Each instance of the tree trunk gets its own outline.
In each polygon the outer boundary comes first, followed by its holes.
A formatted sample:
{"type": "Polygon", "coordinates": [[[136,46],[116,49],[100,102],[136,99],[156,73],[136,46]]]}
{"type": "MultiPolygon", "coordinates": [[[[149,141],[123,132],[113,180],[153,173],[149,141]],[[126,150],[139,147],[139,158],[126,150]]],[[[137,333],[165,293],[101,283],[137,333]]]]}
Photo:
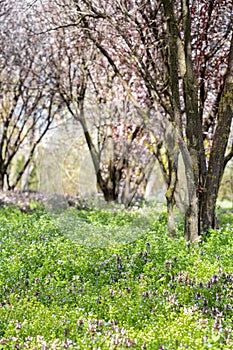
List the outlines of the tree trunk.
{"type": "Polygon", "coordinates": [[[4,187],[4,174],[2,173],[0,173],[0,191],[2,191],[4,187]]]}
{"type": "Polygon", "coordinates": [[[175,221],[174,216],[174,202],[173,198],[168,197],[166,198],[167,202],[167,207],[168,225],[168,230],[172,238],[174,238],[176,235],[175,221]]]}
{"type": "MultiPolygon", "coordinates": [[[[115,193],[114,189],[113,188],[108,186],[109,185],[104,185],[103,187],[103,184],[100,188],[103,193],[105,201],[109,203],[110,202],[117,202],[115,201],[119,198],[118,197],[115,193]]],[[[99,183],[98,185],[100,186],[99,183]]]]}
{"type": "MultiPolygon", "coordinates": [[[[174,216],[174,212],[173,210],[175,202],[175,191],[177,183],[178,178],[177,167],[176,163],[178,162],[178,156],[176,153],[175,159],[172,159],[175,155],[168,157],[168,181],[167,185],[168,185],[166,193],[167,206],[168,222],[168,230],[172,238],[176,235],[175,223],[174,216]]],[[[175,146],[172,147],[175,148],[175,146]]]]}
{"type": "MultiPolygon", "coordinates": [[[[108,168],[108,174],[106,178],[103,177],[102,173],[100,155],[97,151],[95,146],[91,135],[88,129],[87,124],[85,117],[83,105],[80,105],[80,115],[78,119],[82,127],[87,145],[91,156],[95,171],[97,183],[104,196],[105,202],[113,202],[117,201],[119,193],[118,192],[118,187],[119,189],[118,182],[121,180],[117,178],[121,176],[121,169],[116,169],[113,159],[110,160],[108,168]]],[[[109,135],[109,139],[111,139],[111,135],[109,135]]],[[[111,146],[109,151],[111,153],[111,146]]]]}
{"type": "Polygon", "coordinates": [[[97,182],[100,188],[103,193],[105,201],[108,202],[116,202],[118,198],[119,192],[118,194],[116,179],[116,169],[112,161],[110,161],[109,164],[108,170],[108,174],[106,179],[103,179],[102,175],[101,174],[101,170],[100,168],[99,173],[97,176],[97,182]]]}
{"type": "Polygon", "coordinates": [[[215,214],[216,203],[219,189],[224,169],[225,162],[224,158],[230,133],[230,130],[233,117],[233,35],[232,37],[231,44],[228,63],[228,67],[225,78],[223,93],[220,101],[216,131],[215,131],[213,144],[210,156],[209,163],[208,172],[205,185],[203,192],[203,200],[201,204],[201,231],[207,232],[210,227],[215,228],[216,225],[215,214]]]}
{"type": "Polygon", "coordinates": [[[22,174],[21,183],[21,190],[23,191],[27,191],[29,190],[30,180],[31,177],[34,169],[35,167],[35,163],[36,162],[32,161],[31,162],[26,169],[23,175],[22,174]]]}
{"type": "Polygon", "coordinates": [[[184,236],[187,242],[198,242],[200,238],[199,234],[198,215],[199,210],[198,209],[198,199],[195,192],[194,194],[193,192],[193,196],[191,201],[185,213],[185,236],[184,236]]]}
{"type": "Polygon", "coordinates": [[[187,184],[188,202],[185,206],[186,207],[185,212],[185,230],[184,235],[185,239],[189,242],[195,242],[199,240],[199,213],[198,198],[198,194],[195,181],[195,176],[193,168],[192,158],[187,147],[186,143],[176,134],[176,139],[178,139],[179,148],[183,161],[185,167],[185,171],[187,184]]]}

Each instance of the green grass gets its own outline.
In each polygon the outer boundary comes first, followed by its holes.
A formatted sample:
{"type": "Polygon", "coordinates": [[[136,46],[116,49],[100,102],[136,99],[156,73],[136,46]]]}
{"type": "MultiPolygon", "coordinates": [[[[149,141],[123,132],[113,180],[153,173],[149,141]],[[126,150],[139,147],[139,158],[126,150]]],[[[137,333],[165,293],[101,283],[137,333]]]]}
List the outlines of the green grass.
{"type": "Polygon", "coordinates": [[[170,239],[166,229],[166,215],[157,213],[152,210],[125,211],[121,210],[95,209],[84,211],[70,209],[59,214],[48,214],[40,210],[30,215],[10,208],[0,210],[0,349],[131,349],[232,349],[233,293],[233,234],[232,223],[225,217],[222,228],[218,231],[213,231],[206,241],[198,247],[187,247],[180,231],[174,240],[170,239]]]}

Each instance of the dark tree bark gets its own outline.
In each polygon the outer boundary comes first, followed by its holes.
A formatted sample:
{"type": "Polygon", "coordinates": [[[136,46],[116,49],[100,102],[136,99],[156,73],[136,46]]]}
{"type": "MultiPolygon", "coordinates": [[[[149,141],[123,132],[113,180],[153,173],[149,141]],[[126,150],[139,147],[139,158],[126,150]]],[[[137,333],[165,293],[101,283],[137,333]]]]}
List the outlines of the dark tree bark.
{"type": "Polygon", "coordinates": [[[233,118],[233,38],[232,36],[228,64],[228,68],[226,73],[222,95],[218,112],[218,116],[216,130],[214,136],[213,144],[210,156],[207,176],[205,186],[201,195],[202,200],[201,213],[201,230],[205,232],[210,228],[215,228],[216,226],[215,213],[216,205],[219,189],[225,166],[225,158],[224,158],[229,138],[231,125],[233,118]]]}
{"type": "Polygon", "coordinates": [[[0,174],[0,191],[2,191],[4,187],[4,174],[6,173],[1,171],[0,174]]]}

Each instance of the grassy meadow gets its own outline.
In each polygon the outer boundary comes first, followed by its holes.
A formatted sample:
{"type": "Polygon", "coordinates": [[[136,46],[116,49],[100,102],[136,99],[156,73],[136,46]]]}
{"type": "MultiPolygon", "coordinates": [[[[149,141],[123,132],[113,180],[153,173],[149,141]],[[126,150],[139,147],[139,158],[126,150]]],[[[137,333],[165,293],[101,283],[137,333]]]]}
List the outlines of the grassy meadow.
{"type": "Polygon", "coordinates": [[[167,233],[165,213],[158,214],[155,209],[124,210],[116,209],[96,209],[84,210],[68,209],[58,213],[49,213],[39,209],[27,214],[12,208],[1,208],[0,216],[0,349],[126,349],[130,348],[135,349],[233,349],[233,222],[232,215],[223,214],[221,218],[222,225],[218,231],[212,231],[199,246],[187,246],[182,237],[182,225],[178,223],[178,235],[172,241],[167,233]]]}

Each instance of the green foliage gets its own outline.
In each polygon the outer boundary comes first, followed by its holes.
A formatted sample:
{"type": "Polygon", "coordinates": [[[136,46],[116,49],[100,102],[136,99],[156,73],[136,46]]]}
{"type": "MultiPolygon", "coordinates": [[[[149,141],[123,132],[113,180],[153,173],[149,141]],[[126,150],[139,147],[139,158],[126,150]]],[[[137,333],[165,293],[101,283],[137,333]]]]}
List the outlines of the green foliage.
{"type": "Polygon", "coordinates": [[[152,213],[148,216],[142,211],[114,211],[93,209],[89,211],[66,210],[58,216],[49,214],[41,210],[28,214],[8,208],[0,211],[0,244],[1,254],[0,277],[0,349],[24,348],[33,349],[145,349],[231,349],[232,345],[233,251],[232,227],[228,223],[218,231],[213,231],[206,241],[199,246],[187,246],[180,233],[174,240],[170,239],[166,229],[166,216],[162,213],[157,220],[153,220],[152,213]],[[131,238],[122,240],[128,231],[131,238]]]}

